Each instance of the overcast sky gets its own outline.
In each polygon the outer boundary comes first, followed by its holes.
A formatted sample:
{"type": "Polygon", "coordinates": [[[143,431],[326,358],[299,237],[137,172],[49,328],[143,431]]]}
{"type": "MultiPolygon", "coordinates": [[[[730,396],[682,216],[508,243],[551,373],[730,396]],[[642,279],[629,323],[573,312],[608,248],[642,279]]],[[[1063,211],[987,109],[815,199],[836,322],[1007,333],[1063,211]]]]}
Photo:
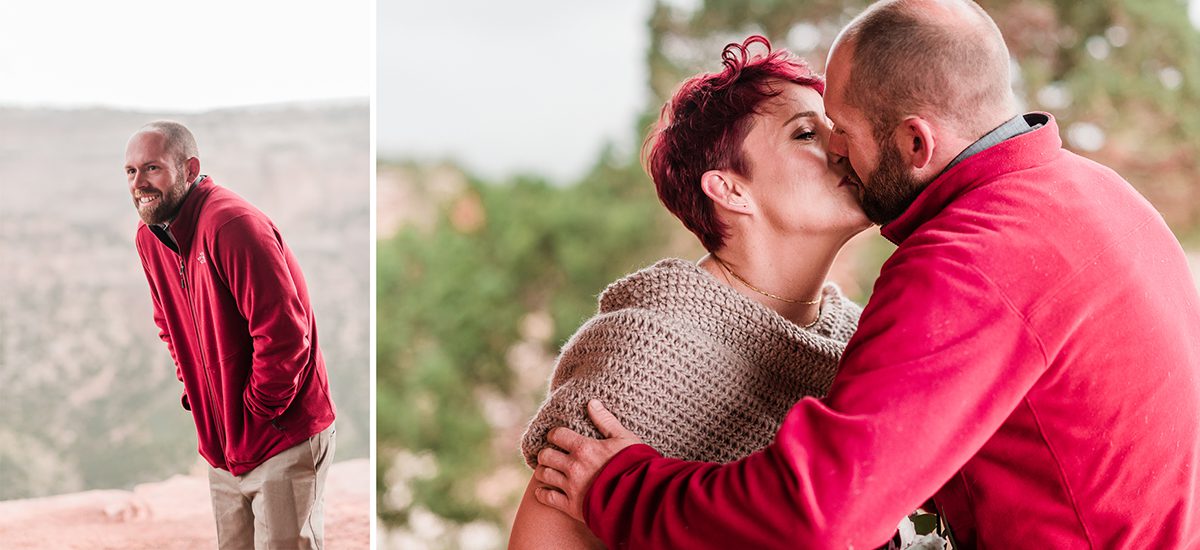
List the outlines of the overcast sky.
{"type": "MultiPolygon", "coordinates": [[[[496,179],[525,170],[568,182],[584,173],[606,139],[627,147],[637,146],[634,118],[647,99],[644,53],[649,40],[645,26],[652,0],[611,0],[603,2],[528,0],[497,2],[490,0],[457,0],[446,2],[383,0],[378,11],[378,58],[377,137],[380,158],[456,159],[481,175],[496,179]]],[[[1190,0],[1190,17],[1200,28],[1200,0],[1190,0]]],[[[674,0],[673,5],[693,6],[697,0],[674,0]]]]}
{"type": "MultiPolygon", "coordinates": [[[[565,1],[557,0],[452,0],[382,0],[378,6],[377,131],[380,157],[455,158],[487,177],[502,177],[518,171],[531,171],[567,181],[583,174],[605,140],[636,147],[635,115],[646,101],[644,54],[648,39],[645,26],[652,0],[565,1]]],[[[251,104],[368,96],[371,92],[371,0],[208,0],[186,3],[154,0],[7,2],[0,20],[0,106],[104,106],[142,110],[195,111],[251,104]]],[[[1200,0],[1191,0],[1190,17],[1200,27],[1200,0]]],[[[698,0],[673,0],[674,4],[691,5],[698,0]]]]}
{"type": "Polygon", "coordinates": [[[645,25],[651,5],[650,0],[616,0],[598,1],[526,0],[503,2],[488,0],[459,0],[444,2],[384,0],[378,10],[378,68],[377,129],[379,157],[455,158],[481,174],[497,177],[524,170],[563,179],[581,175],[606,139],[630,141],[635,132],[635,117],[646,98],[644,53],[649,45],[645,25]]]}
{"type": "Polygon", "coordinates": [[[48,0],[6,3],[0,15],[0,106],[101,106],[146,110],[197,111],[241,105],[370,96],[371,92],[371,10],[375,0],[207,0],[186,2],[153,0],[74,1],[48,0]]]}

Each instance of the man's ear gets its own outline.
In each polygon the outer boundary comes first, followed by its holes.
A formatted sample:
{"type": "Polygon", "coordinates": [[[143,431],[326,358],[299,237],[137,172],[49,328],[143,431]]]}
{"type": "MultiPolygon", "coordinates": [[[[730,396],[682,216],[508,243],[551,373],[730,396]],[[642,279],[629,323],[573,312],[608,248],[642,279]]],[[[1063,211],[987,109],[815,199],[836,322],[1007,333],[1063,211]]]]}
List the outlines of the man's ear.
{"type": "Polygon", "coordinates": [[[187,181],[194,181],[200,174],[200,160],[196,157],[191,157],[185,161],[187,173],[187,181]]]}
{"type": "Polygon", "coordinates": [[[753,208],[753,203],[746,190],[739,180],[731,174],[722,170],[709,170],[701,175],[701,189],[715,204],[722,209],[737,213],[750,213],[753,208]]]}
{"type": "Polygon", "coordinates": [[[937,144],[934,127],[926,120],[917,116],[909,116],[897,128],[895,137],[902,158],[908,166],[916,170],[925,169],[932,161],[937,144]]]}

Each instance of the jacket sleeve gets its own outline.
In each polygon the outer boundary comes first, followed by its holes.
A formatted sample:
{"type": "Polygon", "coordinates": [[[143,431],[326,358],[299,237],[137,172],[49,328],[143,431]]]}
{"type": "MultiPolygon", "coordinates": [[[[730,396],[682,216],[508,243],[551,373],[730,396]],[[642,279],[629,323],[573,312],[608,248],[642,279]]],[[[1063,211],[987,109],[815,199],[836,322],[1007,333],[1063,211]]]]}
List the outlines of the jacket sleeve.
{"type": "MultiPolygon", "coordinates": [[[[159,337],[167,346],[176,369],[177,378],[181,383],[183,379],[180,363],[171,340],[161,302],[157,289],[146,265],[146,261],[140,241],[135,240],[135,243],[151,293],[153,308],[153,320],[159,331],[159,337]]],[[[181,393],[181,406],[186,410],[191,410],[186,390],[181,393]]]]}
{"type": "Polygon", "coordinates": [[[907,260],[894,256],[881,274],[829,394],[823,401],[807,397],[793,406],[771,446],[744,459],[724,466],[667,459],[645,445],[627,448],[605,465],[590,487],[583,506],[586,523],[611,548],[875,548],[887,540],[899,520],[933,495],[978,451],[1016,407],[1047,367],[1040,342],[994,284],[970,265],[941,257],[907,260]]]}
{"type": "Polygon", "coordinates": [[[251,414],[269,420],[280,416],[292,402],[298,390],[299,379],[311,353],[308,312],[300,296],[283,240],[273,225],[262,215],[243,214],[224,223],[216,233],[213,254],[236,301],[240,313],[246,319],[253,346],[251,370],[243,396],[244,404],[251,414]]]}

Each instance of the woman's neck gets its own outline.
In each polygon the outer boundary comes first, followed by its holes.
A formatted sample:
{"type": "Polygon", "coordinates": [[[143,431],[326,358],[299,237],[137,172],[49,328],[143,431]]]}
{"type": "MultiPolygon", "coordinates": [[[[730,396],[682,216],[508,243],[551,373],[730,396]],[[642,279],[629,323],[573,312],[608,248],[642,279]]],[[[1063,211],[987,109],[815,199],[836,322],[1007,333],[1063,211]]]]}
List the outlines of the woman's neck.
{"type": "Polygon", "coordinates": [[[708,254],[697,264],[722,282],[747,297],[775,311],[788,320],[800,326],[812,325],[819,319],[823,286],[837,253],[849,238],[826,236],[797,239],[793,237],[786,239],[756,238],[728,239],[724,246],[714,254],[708,254]]]}

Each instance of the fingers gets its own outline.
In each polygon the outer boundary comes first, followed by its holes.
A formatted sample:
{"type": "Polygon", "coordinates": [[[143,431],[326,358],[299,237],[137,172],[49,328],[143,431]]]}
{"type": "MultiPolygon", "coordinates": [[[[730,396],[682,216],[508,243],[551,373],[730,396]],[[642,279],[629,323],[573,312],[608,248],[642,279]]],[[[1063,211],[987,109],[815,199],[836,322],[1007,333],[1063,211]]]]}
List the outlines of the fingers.
{"type": "Polygon", "coordinates": [[[558,510],[574,517],[570,509],[567,497],[563,493],[547,488],[539,487],[534,490],[535,499],[540,503],[544,505],[558,510]]]}
{"type": "Polygon", "coordinates": [[[547,435],[547,440],[557,446],[569,452],[577,450],[581,445],[587,441],[592,440],[566,427],[559,427],[551,430],[547,435]]]}
{"type": "Polygon", "coordinates": [[[598,400],[593,399],[588,402],[588,413],[589,417],[601,433],[607,438],[614,438],[626,436],[632,436],[633,434],[623,427],[613,414],[606,409],[598,400]]]}
{"type": "Polygon", "coordinates": [[[539,465],[554,469],[563,472],[567,472],[570,464],[570,458],[564,453],[550,447],[545,447],[538,453],[537,457],[539,465]]]}
{"type": "Polygon", "coordinates": [[[564,490],[566,489],[567,478],[562,472],[548,467],[539,465],[534,472],[534,478],[543,483],[557,489],[564,490]]]}

